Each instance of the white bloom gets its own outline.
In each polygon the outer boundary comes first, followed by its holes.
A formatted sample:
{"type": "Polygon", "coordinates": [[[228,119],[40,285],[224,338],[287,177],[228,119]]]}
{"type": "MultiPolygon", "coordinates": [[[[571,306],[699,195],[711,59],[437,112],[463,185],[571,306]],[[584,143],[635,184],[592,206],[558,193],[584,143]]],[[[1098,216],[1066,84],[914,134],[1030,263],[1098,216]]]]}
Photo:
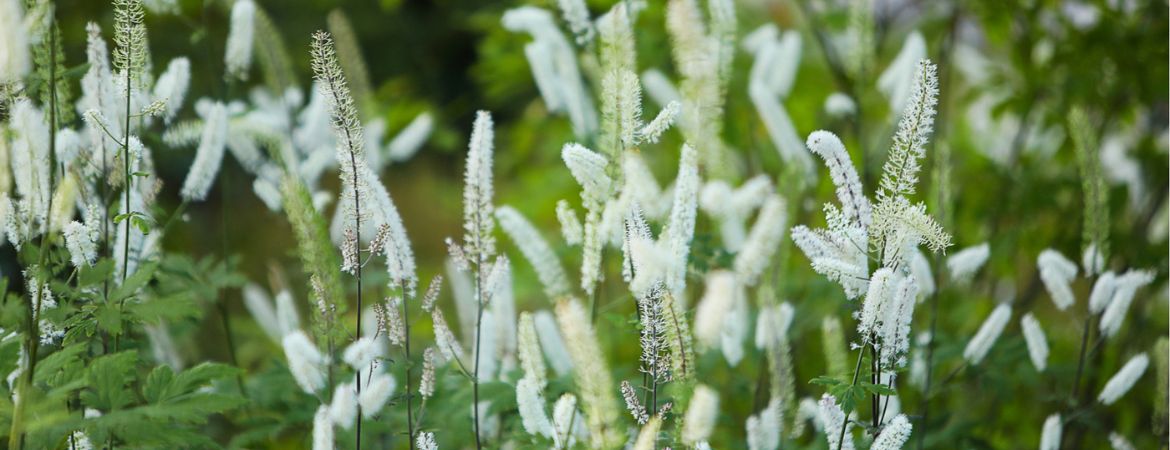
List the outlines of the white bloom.
{"type": "Polygon", "coordinates": [[[987,354],[1001,334],[1011,316],[1011,306],[1007,304],[1000,304],[993,311],[984,322],[974,337],[973,336],[964,350],[963,357],[972,365],[977,365],[987,354]]]}
{"type": "Polygon", "coordinates": [[[234,77],[246,81],[251,63],[252,55],[256,4],[251,0],[236,0],[232,6],[230,28],[226,43],[225,58],[225,64],[228,76],[234,77]]]}
{"type": "Polygon", "coordinates": [[[1039,447],[1040,450],[1059,450],[1061,445],[1062,423],[1060,414],[1053,414],[1046,419],[1043,425],[1041,439],[1039,447]]]}
{"type": "Polygon", "coordinates": [[[553,427],[545,411],[545,404],[539,383],[530,377],[525,376],[516,383],[516,400],[524,429],[530,434],[543,436],[551,438],[554,432],[553,427]]]}
{"type": "Polygon", "coordinates": [[[839,92],[835,92],[826,97],[823,108],[830,117],[841,118],[852,116],[856,113],[857,106],[853,99],[844,93],[839,92]]]}
{"type": "Polygon", "coordinates": [[[383,340],[376,340],[369,337],[361,337],[357,339],[344,350],[342,360],[358,371],[364,371],[373,363],[384,355],[385,349],[382,344],[383,340]]]}
{"type": "Polygon", "coordinates": [[[539,388],[543,388],[547,382],[547,370],[541,352],[534,320],[532,314],[524,311],[520,316],[517,335],[519,359],[526,378],[531,378],[539,388]]]}
{"type": "Polygon", "coordinates": [[[572,371],[574,365],[568,354],[567,348],[558,328],[554,316],[545,309],[534,314],[534,324],[542,351],[549,364],[560,377],[572,371]]]}
{"type": "Polygon", "coordinates": [[[494,130],[491,114],[486,111],[478,111],[469,143],[466,161],[464,197],[464,214],[465,252],[478,258],[478,263],[486,263],[487,258],[495,253],[493,233],[494,226],[493,211],[493,179],[492,175],[494,130]]]}
{"type": "Polygon", "coordinates": [[[694,445],[699,442],[707,440],[713,431],[718,414],[719,402],[719,397],[716,391],[705,385],[699,384],[695,388],[684,418],[682,433],[682,440],[689,445],[694,445]]]}
{"type": "Polygon", "coordinates": [[[1039,256],[1037,261],[1040,277],[1058,309],[1065,310],[1076,301],[1069,285],[1077,273],[1077,265],[1056,251],[1051,249],[1045,249],[1039,256]]]}
{"type": "Polygon", "coordinates": [[[604,156],[577,143],[568,143],[562,148],[562,157],[571,174],[582,187],[582,196],[585,200],[602,203],[609,197],[613,183],[612,179],[605,173],[608,162],[604,156]]]}
{"type": "Polygon", "coordinates": [[[1122,323],[1138,289],[1152,282],[1154,278],[1154,272],[1147,270],[1130,270],[1116,279],[1116,286],[1112,298],[1101,317],[1100,328],[1103,334],[1110,337],[1115,336],[1120,329],[1122,323]]]}
{"type": "Polygon", "coordinates": [[[706,278],[706,290],[696,309],[694,328],[694,336],[699,345],[706,348],[714,347],[719,340],[725,323],[724,319],[728,313],[744,294],[738,282],[734,273],[722,270],[717,270],[709,273],[706,278]]]}
{"type": "Polygon", "coordinates": [[[434,120],[432,115],[428,111],[418,115],[391,140],[387,145],[387,155],[390,161],[401,162],[410,159],[422,146],[431,134],[434,127],[434,120]]]}
{"type": "Polygon", "coordinates": [[[581,223],[577,217],[576,213],[566,200],[559,200],[556,206],[556,213],[559,224],[560,222],[563,237],[568,245],[579,245],[583,237],[583,231],[581,223]]]}
{"type": "Polygon", "coordinates": [[[920,299],[931,295],[935,292],[936,288],[929,261],[926,258],[920,250],[914,249],[910,257],[909,266],[910,273],[914,277],[919,288],[920,299]]]}
{"type": "Polygon", "coordinates": [[[510,236],[533,267],[544,288],[544,294],[552,300],[568,294],[570,289],[568,279],[555,253],[533,225],[517,211],[509,206],[501,206],[496,212],[496,217],[501,228],[510,236]]]}
{"type": "Polygon", "coordinates": [[[854,446],[853,437],[850,431],[853,425],[847,422],[845,414],[831,395],[825,394],[821,399],[819,403],[820,407],[820,418],[829,448],[832,450],[854,450],[854,446]],[[846,427],[844,433],[842,433],[842,426],[846,427]]]}
{"type": "Polygon", "coordinates": [[[289,369],[297,383],[306,393],[312,394],[323,388],[325,384],[325,371],[328,361],[325,356],[321,354],[304,333],[298,330],[285,336],[282,341],[285,353],[289,363],[289,369]]]}
{"type": "Polygon", "coordinates": [[[353,426],[357,415],[358,404],[355,389],[353,383],[341,383],[335,388],[329,410],[329,414],[330,418],[334,424],[348,430],[353,426]]]}
{"type": "MultiPolygon", "coordinates": [[[[170,61],[165,72],[159,77],[154,86],[152,97],[157,101],[166,101],[166,108],[162,115],[164,120],[168,123],[175,117],[181,108],[190,83],[190,61],[185,57],[178,57],[170,61]]],[[[250,2],[250,0],[242,0],[250,2]]]]}
{"type": "Polygon", "coordinates": [[[795,313],[794,309],[791,304],[786,302],[777,305],[762,307],[758,315],[756,327],[755,340],[755,344],[758,349],[764,349],[771,343],[781,339],[785,339],[794,317],[795,313]]]}
{"type": "Polygon", "coordinates": [[[368,382],[358,398],[358,402],[361,407],[363,417],[368,419],[378,413],[386,403],[390,396],[396,388],[396,380],[389,374],[375,372],[371,379],[368,382]]]}
{"type": "Polygon", "coordinates": [[[920,60],[927,57],[926,41],[918,31],[913,31],[906,39],[899,53],[877,80],[878,88],[888,98],[891,111],[902,112],[909,98],[912,97],[913,81],[916,66],[920,60]]]}
{"type": "Polygon", "coordinates": [[[1049,353],[1049,348],[1045,334],[1038,320],[1030,313],[1023,315],[1020,323],[1021,325],[1031,360],[1038,371],[1044,371],[1049,353]]]}
{"type": "Polygon", "coordinates": [[[275,296],[277,325],[278,324],[281,337],[293,332],[300,328],[300,321],[292,295],[288,290],[283,290],[275,296]]]}
{"type": "Polygon", "coordinates": [[[1105,405],[1111,405],[1128,392],[1145,372],[1149,364],[1149,358],[1144,352],[1132,358],[1108,381],[1098,397],[1098,400],[1105,405]]]}
{"type": "Polygon", "coordinates": [[[815,131],[809,135],[806,143],[809,150],[823,159],[830,172],[831,179],[836,187],[836,193],[844,217],[856,226],[867,227],[871,221],[871,207],[868,200],[865,196],[860,179],[846,149],[840,139],[832,133],[827,131],[815,131]]]}
{"type": "Polygon", "coordinates": [[[900,450],[910,437],[912,426],[904,414],[898,414],[895,418],[885,425],[873,444],[870,448],[872,450],[900,450]]]}
{"type": "Polygon", "coordinates": [[[205,199],[211,187],[220,168],[224,152],[228,129],[228,113],[224,104],[216,102],[211,108],[206,118],[199,146],[181,191],[183,198],[189,201],[201,201],[205,199]]]}
{"type": "Polygon", "coordinates": [[[592,38],[594,34],[593,26],[588,9],[584,0],[558,0],[558,4],[562,12],[564,19],[569,26],[570,30],[576,35],[577,43],[581,45],[587,44],[592,38]]]}
{"type": "Polygon", "coordinates": [[[21,0],[1,0],[0,5],[0,83],[6,83],[18,81],[30,71],[32,66],[31,55],[29,50],[28,33],[24,25],[24,15],[21,0]]]}
{"type": "Polygon", "coordinates": [[[736,256],[734,263],[734,270],[747,285],[754,285],[758,278],[767,268],[780,243],[787,225],[787,220],[784,200],[776,195],[771,195],[764,204],[754,225],[740,252],[736,256]]]}
{"type": "Polygon", "coordinates": [[[697,203],[697,193],[700,183],[696,150],[689,145],[683,144],[681,151],[678,173],[675,182],[673,203],[668,223],[662,237],[669,243],[671,254],[671,270],[667,273],[666,284],[671,295],[680,299],[684,294],[688,256],[690,252],[690,244],[694,234],[697,203]]]}
{"type": "Polygon", "coordinates": [[[1101,253],[1096,243],[1091,243],[1084,251],[1082,257],[1082,266],[1085,272],[1085,274],[1089,276],[1101,273],[1104,269],[1105,262],[1104,257],[1101,253]]]}
{"type": "Polygon", "coordinates": [[[72,264],[78,268],[92,266],[97,257],[97,243],[94,234],[100,234],[100,230],[95,230],[83,223],[76,221],[72,221],[64,226],[63,231],[66,247],[69,252],[72,264]]]}
{"type": "Polygon", "coordinates": [[[314,416],[312,438],[313,445],[312,450],[334,450],[334,433],[333,424],[330,415],[330,406],[322,404],[318,409],[314,416]]]}
{"type": "Polygon", "coordinates": [[[576,397],[571,394],[563,394],[554,405],[552,422],[554,429],[554,440],[557,448],[572,448],[576,441],[585,439],[584,419],[576,407],[576,397]]]}
{"type": "Polygon", "coordinates": [[[773,398],[763,410],[747,419],[746,426],[747,443],[750,450],[775,450],[779,447],[781,428],[781,419],[780,404],[777,398],[773,398]]]}
{"type": "Polygon", "coordinates": [[[671,102],[676,102],[681,100],[681,96],[677,89],[667,77],[660,71],[656,69],[648,69],[642,73],[641,78],[644,91],[650,98],[663,107],[671,102]]]}
{"type": "Polygon", "coordinates": [[[451,331],[445,320],[441,309],[435,307],[432,311],[432,318],[435,336],[435,344],[443,357],[444,361],[450,361],[456,359],[462,360],[463,350],[458,340],[451,331]]]}
{"type": "Polygon", "coordinates": [[[985,242],[978,245],[965,248],[949,256],[946,263],[953,281],[963,281],[968,280],[985,264],[989,257],[990,253],[989,243],[985,242]]]}
{"type": "Polygon", "coordinates": [[[1132,443],[1127,440],[1124,436],[1115,432],[1111,432],[1109,436],[1110,443],[1113,450],[1135,450],[1136,448],[1132,443]]]}
{"type": "Polygon", "coordinates": [[[1117,274],[1111,271],[1103,273],[1099,276],[1092,289],[1089,299],[1089,309],[1092,314],[1097,314],[1102,312],[1114,298],[1114,294],[1117,288],[1117,274]]]}
{"type": "Polygon", "coordinates": [[[269,337],[276,341],[281,341],[285,333],[283,333],[275,310],[272,303],[267,294],[260,286],[253,283],[247,283],[242,289],[244,305],[256,322],[269,337]]]}
{"type": "Polygon", "coordinates": [[[430,432],[421,432],[417,434],[416,443],[416,447],[420,450],[438,450],[438,447],[434,437],[434,433],[430,432]]]}

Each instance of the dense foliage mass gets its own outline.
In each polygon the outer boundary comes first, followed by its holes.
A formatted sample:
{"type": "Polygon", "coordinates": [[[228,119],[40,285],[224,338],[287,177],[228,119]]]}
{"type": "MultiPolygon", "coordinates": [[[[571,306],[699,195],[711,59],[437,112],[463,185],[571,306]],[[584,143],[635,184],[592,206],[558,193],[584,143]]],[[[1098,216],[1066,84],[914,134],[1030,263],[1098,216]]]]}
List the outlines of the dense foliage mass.
{"type": "Polygon", "coordinates": [[[318,12],[313,2],[114,0],[110,3],[0,0],[0,375],[0,437],[10,449],[177,448],[539,448],[656,449],[1166,448],[1168,441],[1168,200],[1167,8],[1165,1],[897,1],[567,0],[498,6],[387,0],[318,12]]]}

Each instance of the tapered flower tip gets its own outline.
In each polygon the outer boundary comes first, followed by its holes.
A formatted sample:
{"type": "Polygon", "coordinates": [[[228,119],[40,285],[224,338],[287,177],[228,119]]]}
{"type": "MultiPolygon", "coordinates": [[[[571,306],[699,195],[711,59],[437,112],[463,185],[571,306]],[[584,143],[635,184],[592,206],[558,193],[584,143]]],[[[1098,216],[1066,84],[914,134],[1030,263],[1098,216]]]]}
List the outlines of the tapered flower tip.
{"type": "Polygon", "coordinates": [[[839,149],[844,150],[844,144],[836,135],[831,132],[823,130],[818,130],[811,133],[807,139],[806,144],[810,151],[823,156],[829,153],[835,153],[839,149]]]}

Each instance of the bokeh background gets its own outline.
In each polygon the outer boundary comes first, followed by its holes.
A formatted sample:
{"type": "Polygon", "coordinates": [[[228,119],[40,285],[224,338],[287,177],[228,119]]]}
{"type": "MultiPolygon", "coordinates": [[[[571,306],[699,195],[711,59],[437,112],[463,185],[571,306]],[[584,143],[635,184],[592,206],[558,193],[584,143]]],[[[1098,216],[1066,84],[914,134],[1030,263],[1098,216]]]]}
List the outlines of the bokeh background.
{"type": "MultiPolygon", "coordinates": [[[[988,241],[992,247],[989,265],[967,284],[940,292],[937,373],[947,374],[960,363],[963,345],[998,301],[1012,301],[1018,314],[1032,310],[1045,325],[1053,351],[1048,373],[1032,370],[1016,320],[983,365],[962,371],[945,387],[931,407],[941,416],[927,443],[936,448],[1034,448],[1045,416],[1063,405],[1076,364],[1081,316],[1055,310],[1038,278],[1035,260],[1042,249],[1053,248],[1079,260],[1083,196],[1066,118],[1073,105],[1087,108],[1098,140],[1118,139],[1125,161],[1105,165],[1121,171],[1110,183],[1112,269],[1149,268],[1158,272],[1154,284],[1141,291],[1120,334],[1095,353],[1088,378],[1098,386],[1134,353],[1153,350],[1154,341],[1167,334],[1167,7],[1164,0],[1054,1],[1038,0],[875,1],[876,69],[889,64],[911,30],[920,30],[940,70],[942,97],[934,147],[949,147],[951,208],[937,210],[938,177],[925,173],[921,193],[955,237],[958,248],[988,241]]],[[[577,199],[577,188],[560,159],[560,147],[574,138],[567,118],[547,114],[522,51],[530,36],[504,31],[499,16],[508,8],[526,4],[556,10],[555,1],[382,0],[378,1],[258,0],[258,4],[272,17],[293,57],[299,87],[309,89],[309,39],[332,11],[344,11],[356,34],[373,88],[371,110],[397,131],[423,110],[435,115],[436,131],[412,160],[391,165],[381,176],[399,207],[419,259],[422,280],[442,271],[446,237],[460,235],[463,157],[475,110],[488,109],[496,119],[496,203],[514,205],[544,231],[573,273],[577,256],[560,238],[553,208],[558,199],[577,199]]],[[[857,90],[868,134],[859,141],[847,119],[830,118],[823,107],[826,96],[838,90],[813,33],[838,38],[847,26],[845,1],[738,1],[739,37],[766,23],[802,32],[803,51],[794,91],[784,103],[800,135],[822,128],[840,133],[873,184],[893,128],[884,97],[871,85],[857,90]]],[[[263,284],[276,267],[305,299],[289,226],[282,214],[270,212],[251,192],[251,178],[229,157],[209,200],[188,208],[188,224],[167,236],[166,249],[219,257],[239,254],[240,271],[263,284]]],[[[191,98],[244,98],[250,85],[227,85],[221,76],[230,2],[183,0],[181,15],[148,16],[149,39],[156,65],[181,54],[192,59],[191,98]]],[[[768,174],[789,199],[791,223],[820,224],[820,204],[833,196],[827,175],[808,187],[792,181],[745,92],[752,58],[742,50],[736,57],[727,102],[724,139],[734,150],[748,175],[768,174]]],[[[823,389],[806,381],[824,372],[819,326],[825,313],[845,319],[850,307],[836,287],[813,272],[787,239],[769,280],[777,296],[794,304],[798,312],[793,329],[798,394],[817,398],[823,389]]],[[[1108,431],[1122,431],[1140,448],[1165,448],[1167,434],[1154,415],[1157,387],[1153,367],[1130,394],[1111,408],[1083,412],[1076,423],[1085,431],[1084,448],[1105,448],[1108,431]]],[[[710,354],[699,362],[724,399],[714,448],[741,448],[742,421],[760,404],[753,396],[758,365],[751,356],[735,370],[710,354]]],[[[633,304],[611,266],[599,328],[617,379],[634,377],[637,331],[629,325],[633,304]]],[[[247,318],[238,291],[225,291],[222,299],[233,313],[239,363],[252,373],[265,373],[278,351],[247,318]]],[[[61,0],[58,14],[68,62],[84,62],[85,22],[112,23],[112,7],[105,1],[61,0]]],[[[654,67],[674,78],[661,1],[651,0],[636,22],[640,71],[654,67]]],[[[191,360],[230,360],[218,315],[208,314],[202,323],[181,331],[180,350],[191,360]]],[[[155,156],[164,182],[162,205],[177,205],[177,190],[193,157],[193,149],[167,149],[158,142],[155,156]]],[[[662,184],[673,178],[682,137],[674,131],[645,155],[662,184]]],[[[714,244],[718,232],[708,219],[700,219],[692,263],[718,265],[727,261],[714,244]]],[[[547,308],[530,266],[515,262],[518,309],[547,308]]],[[[914,414],[919,400],[912,391],[904,399],[904,411],[914,414]]],[[[588,1],[595,15],[608,10],[613,1],[588,1]]],[[[1073,287],[1083,302],[1091,286],[1081,280],[1073,287]]],[[[302,436],[290,431],[281,445],[296,446],[302,436]]],[[[238,432],[222,420],[220,440],[238,432]]],[[[925,326],[927,313],[920,308],[915,327],[925,326]]],[[[501,245],[519,261],[515,248],[505,239],[501,245]]],[[[820,438],[806,441],[809,447],[824,446],[820,438]]],[[[925,166],[936,167],[934,148],[925,166]]],[[[413,330],[426,341],[429,328],[413,330]]]]}

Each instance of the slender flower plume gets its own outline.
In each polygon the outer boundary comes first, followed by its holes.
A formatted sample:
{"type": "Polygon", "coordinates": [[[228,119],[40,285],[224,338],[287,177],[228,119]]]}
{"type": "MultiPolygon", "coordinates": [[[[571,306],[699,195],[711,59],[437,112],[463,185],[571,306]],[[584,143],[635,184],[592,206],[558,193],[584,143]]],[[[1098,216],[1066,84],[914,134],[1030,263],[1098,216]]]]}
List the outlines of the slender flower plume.
{"type": "Polygon", "coordinates": [[[1039,448],[1041,450],[1059,450],[1061,446],[1062,422],[1060,414],[1052,414],[1045,421],[1042,428],[1042,433],[1039,448]]]}
{"type": "Polygon", "coordinates": [[[230,27],[226,43],[225,58],[226,76],[247,81],[252,59],[253,39],[255,32],[255,20],[256,6],[253,0],[237,0],[232,4],[230,27]]]}
{"type": "Polygon", "coordinates": [[[1024,335],[1030,358],[1037,370],[1041,372],[1045,370],[1049,353],[1049,349],[1046,336],[1038,320],[1030,313],[1023,315],[1020,324],[1024,335]]]}
{"type": "Polygon", "coordinates": [[[1131,358],[1105,385],[1098,397],[1098,401],[1105,405],[1111,405],[1130,390],[1142,376],[1148,367],[1149,363],[1149,357],[1144,352],[1131,358]]]}
{"type": "Polygon", "coordinates": [[[999,304],[983,323],[976,334],[968,343],[962,355],[970,364],[975,365],[979,364],[986,355],[1002,333],[1007,323],[1011,317],[1011,306],[1004,304],[999,304]]]}

